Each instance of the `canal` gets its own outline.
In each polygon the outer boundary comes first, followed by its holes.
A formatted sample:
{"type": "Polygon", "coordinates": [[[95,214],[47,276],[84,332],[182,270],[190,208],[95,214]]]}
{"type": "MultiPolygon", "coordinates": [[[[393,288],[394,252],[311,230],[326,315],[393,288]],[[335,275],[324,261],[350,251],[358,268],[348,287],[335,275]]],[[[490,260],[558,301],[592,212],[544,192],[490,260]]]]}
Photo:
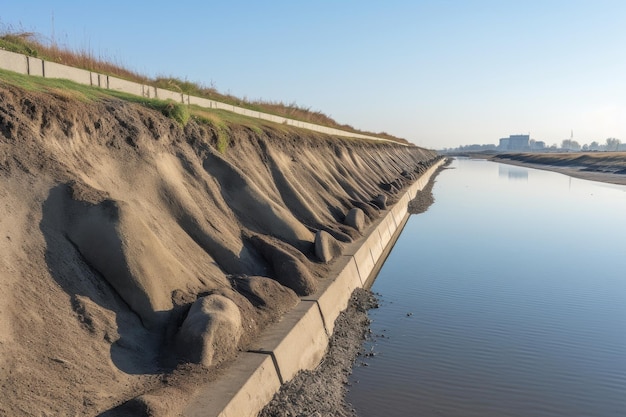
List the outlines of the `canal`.
{"type": "Polygon", "coordinates": [[[546,171],[529,169],[479,160],[458,159],[438,176],[434,191],[435,203],[423,214],[412,216],[371,289],[380,295],[380,308],[370,311],[372,336],[364,345],[365,355],[356,360],[348,398],[360,417],[381,416],[504,417],[591,416],[595,417],[626,416],[626,187],[581,180],[546,171]]]}

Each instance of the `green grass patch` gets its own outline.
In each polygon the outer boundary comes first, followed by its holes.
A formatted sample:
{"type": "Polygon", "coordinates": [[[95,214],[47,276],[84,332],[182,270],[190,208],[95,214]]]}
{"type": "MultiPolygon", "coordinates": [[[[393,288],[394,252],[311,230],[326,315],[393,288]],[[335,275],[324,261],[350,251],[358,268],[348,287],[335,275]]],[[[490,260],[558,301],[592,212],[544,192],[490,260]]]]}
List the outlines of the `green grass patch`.
{"type": "Polygon", "coordinates": [[[258,126],[250,126],[250,129],[258,135],[260,136],[264,134],[264,131],[258,126]]]}
{"type": "Polygon", "coordinates": [[[225,154],[231,142],[231,133],[227,122],[223,119],[220,116],[217,112],[201,111],[195,108],[194,116],[198,121],[211,127],[217,134],[216,148],[220,153],[225,154]]]}
{"type": "MultiPolygon", "coordinates": [[[[211,125],[217,133],[217,140],[216,147],[219,152],[225,153],[233,140],[230,126],[239,126],[247,128],[261,136],[269,132],[290,134],[300,132],[299,128],[285,124],[279,124],[219,109],[209,109],[194,105],[187,105],[170,100],[161,100],[153,98],[148,98],[114,90],[103,89],[98,87],[80,84],[69,80],[44,78],[36,76],[28,76],[5,70],[0,69],[0,85],[3,83],[21,88],[28,91],[34,91],[59,96],[84,102],[94,102],[110,98],[114,98],[133,103],[155,110],[184,126],[188,123],[192,116],[201,122],[211,125]]],[[[318,133],[311,132],[308,134],[313,135],[318,133]]]]}
{"type": "Polygon", "coordinates": [[[176,102],[172,100],[168,100],[162,104],[161,112],[166,116],[175,120],[183,126],[187,124],[190,118],[190,113],[187,106],[183,104],[176,102]]]}
{"type": "Polygon", "coordinates": [[[13,72],[0,69],[0,82],[19,87],[25,90],[52,94],[57,96],[61,96],[84,102],[93,102],[110,97],[133,103],[139,104],[145,107],[153,109],[176,121],[183,126],[187,124],[191,116],[188,106],[181,103],[177,103],[171,100],[163,100],[147,98],[126,93],[114,90],[108,90],[97,87],[85,85],[71,81],[62,79],[53,79],[24,75],[13,72]]]}
{"type": "MultiPolygon", "coordinates": [[[[34,32],[17,31],[10,27],[6,28],[0,27],[0,48],[54,62],[103,74],[111,75],[127,80],[222,102],[253,110],[297,120],[335,128],[351,132],[374,136],[406,143],[406,141],[395,137],[384,132],[376,133],[360,131],[349,125],[338,123],[329,116],[305,106],[301,106],[294,102],[269,101],[260,99],[252,100],[218,92],[214,85],[207,86],[174,77],[165,77],[151,78],[128,69],[107,57],[98,56],[88,49],[76,50],[61,46],[52,41],[46,41],[44,37],[34,32]]],[[[165,111],[183,125],[187,117],[183,111],[173,108],[169,108],[165,111]]]]}
{"type": "Polygon", "coordinates": [[[69,98],[73,98],[84,102],[93,101],[105,96],[104,91],[96,87],[85,85],[62,79],[53,79],[24,75],[10,71],[0,69],[0,82],[16,86],[29,91],[33,91],[49,93],[65,96],[69,98]]]}

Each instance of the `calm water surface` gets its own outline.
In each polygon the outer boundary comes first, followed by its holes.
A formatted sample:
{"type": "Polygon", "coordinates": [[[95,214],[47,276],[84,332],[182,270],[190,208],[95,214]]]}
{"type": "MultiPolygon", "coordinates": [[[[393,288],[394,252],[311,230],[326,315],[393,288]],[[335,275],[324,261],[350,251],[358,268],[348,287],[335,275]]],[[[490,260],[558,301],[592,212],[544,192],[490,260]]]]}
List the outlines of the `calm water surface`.
{"type": "Polygon", "coordinates": [[[372,288],[381,295],[381,308],[370,312],[375,339],[365,344],[376,356],[357,360],[348,397],[361,417],[378,416],[510,416],[531,417],[553,416],[626,417],[626,188],[571,178],[560,174],[497,164],[492,162],[460,159],[438,176],[434,192],[436,203],[424,214],[412,216],[372,288]]]}

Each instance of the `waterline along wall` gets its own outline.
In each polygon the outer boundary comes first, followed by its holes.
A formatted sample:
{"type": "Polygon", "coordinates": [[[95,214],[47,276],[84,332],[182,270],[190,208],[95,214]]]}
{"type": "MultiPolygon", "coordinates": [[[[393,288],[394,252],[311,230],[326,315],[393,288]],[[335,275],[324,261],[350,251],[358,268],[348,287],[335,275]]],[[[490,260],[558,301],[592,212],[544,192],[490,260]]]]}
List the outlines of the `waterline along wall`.
{"type": "Polygon", "coordinates": [[[195,105],[206,108],[226,110],[246,116],[297,127],[332,135],[394,143],[401,145],[405,144],[377,137],[355,133],[282,117],[208,99],[146,85],[110,76],[68,66],[0,49],[0,68],[22,74],[50,78],[58,78],[70,80],[78,83],[127,93],[148,98],[155,98],[163,100],[172,100],[189,105],[195,105]]]}
{"type": "Polygon", "coordinates": [[[409,217],[408,204],[428,183],[435,172],[446,160],[441,159],[426,171],[404,194],[395,205],[370,226],[365,238],[351,244],[346,252],[334,263],[328,279],[314,295],[302,298],[299,304],[280,321],[265,331],[250,351],[241,353],[237,361],[222,379],[201,388],[187,406],[184,415],[190,417],[254,417],[271,399],[283,383],[293,378],[298,371],[314,369],[320,362],[326,351],[336,318],[347,306],[353,290],[359,287],[369,287],[390,252],[409,217]]]}

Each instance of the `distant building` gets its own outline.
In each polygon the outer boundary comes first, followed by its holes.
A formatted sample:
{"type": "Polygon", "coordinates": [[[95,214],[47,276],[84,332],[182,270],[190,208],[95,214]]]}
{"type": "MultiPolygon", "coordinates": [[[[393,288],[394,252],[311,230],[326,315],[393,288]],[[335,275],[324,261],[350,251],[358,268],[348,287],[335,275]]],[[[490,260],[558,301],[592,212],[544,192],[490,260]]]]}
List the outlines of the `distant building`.
{"type": "Polygon", "coordinates": [[[545,150],[546,146],[544,141],[536,141],[532,142],[531,140],[530,146],[531,150],[536,151],[540,151],[545,150]]]}
{"type": "Polygon", "coordinates": [[[530,139],[529,135],[511,135],[507,138],[500,138],[499,143],[498,149],[506,151],[530,151],[530,139]]]}
{"type": "Polygon", "coordinates": [[[529,140],[530,141],[529,135],[510,135],[509,140],[509,150],[518,151],[523,151],[530,150],[529,140]]]}

